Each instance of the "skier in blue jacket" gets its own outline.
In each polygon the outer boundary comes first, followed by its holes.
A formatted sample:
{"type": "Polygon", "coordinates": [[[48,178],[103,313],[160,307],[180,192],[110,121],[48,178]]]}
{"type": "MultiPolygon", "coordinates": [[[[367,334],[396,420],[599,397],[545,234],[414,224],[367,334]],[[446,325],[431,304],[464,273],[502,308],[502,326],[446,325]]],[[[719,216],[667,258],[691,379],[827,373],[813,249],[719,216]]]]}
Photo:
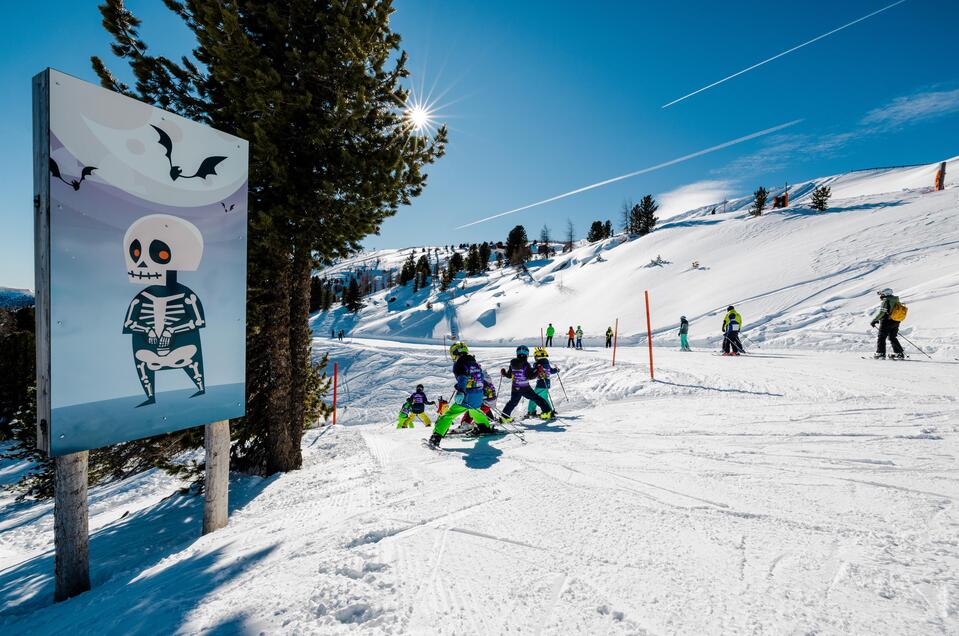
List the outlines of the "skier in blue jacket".
{"type": "Polygon", "coordinates": [[[549,403],[534,390],[531,384],[536,376],[536,370],[528,363],[529,347],[522,345],[516,349],[516,356],[510,363],[508,369],[501,369],[501,375],[512,379],[512,390],[510,398],[502,412],[501,422],[513,422],[510,414],[522,398],[526,398],[534,402],[543,412],[542,419],[553,419],[552,408],[549,403]]]}

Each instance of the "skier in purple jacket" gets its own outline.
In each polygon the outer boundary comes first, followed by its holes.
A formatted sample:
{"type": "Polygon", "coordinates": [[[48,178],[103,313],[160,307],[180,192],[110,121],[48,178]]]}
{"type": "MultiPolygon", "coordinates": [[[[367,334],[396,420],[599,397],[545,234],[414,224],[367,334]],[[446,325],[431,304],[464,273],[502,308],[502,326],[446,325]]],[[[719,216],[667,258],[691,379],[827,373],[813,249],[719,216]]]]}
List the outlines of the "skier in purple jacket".
{"type": "Polygon", "coordinates": [[[501,421],[508,422],[513,421],[510,414],[522,398],[531,399],[542,411],[541,419],[548,420],[553,418],[552,408],[548,402],[534,390],[532,385],[536,380],[536,371],[528,362],[529,349],[526,345],[517,347],[515,358],[510,362],[508,369],[501,369],[501,375],[512,379],[512,389],[510,398],[503,410],[501,421]]]}

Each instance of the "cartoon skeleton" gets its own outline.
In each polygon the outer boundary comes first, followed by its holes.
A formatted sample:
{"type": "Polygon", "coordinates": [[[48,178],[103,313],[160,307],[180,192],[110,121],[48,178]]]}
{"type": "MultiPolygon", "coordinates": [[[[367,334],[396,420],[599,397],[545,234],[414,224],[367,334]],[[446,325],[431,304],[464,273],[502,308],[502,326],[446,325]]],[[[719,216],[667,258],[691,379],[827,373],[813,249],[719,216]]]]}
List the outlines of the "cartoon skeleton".
{"type": "Polygon", "coordinates": [[[158,370],[183,369],[197,389],[192,398],[205,394],[205,382],[199,329],[206,326],[203,308],[199,298],[191,289],[179,283],[177,277],[179,271],[196,271],[202,258],[203,238],[197,227],[184,219],[164,214],[154,214],[142,217],[134,222],[126,232],[123,243],[128,277],[131,283],[149,285],[133,298],[127,310],[123,326],[123,334],[131,334],[135,368],[147,399],[138,406],[155,404],[155,375],[158,370]]]}

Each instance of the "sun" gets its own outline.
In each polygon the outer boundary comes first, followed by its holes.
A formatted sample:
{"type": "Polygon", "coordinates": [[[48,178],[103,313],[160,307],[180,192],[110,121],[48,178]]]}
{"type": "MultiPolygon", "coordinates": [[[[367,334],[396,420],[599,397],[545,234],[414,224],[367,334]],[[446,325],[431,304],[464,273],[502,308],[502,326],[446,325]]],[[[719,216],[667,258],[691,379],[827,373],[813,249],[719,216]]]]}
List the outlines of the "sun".
{"type": "Polygon", "coordinates": [[[405,115],[410,127],[417,132],[421,132],[429,128],[432,120],[432,113],[425,105],[419,104],[411,104],[406,108],[405,115]]]}

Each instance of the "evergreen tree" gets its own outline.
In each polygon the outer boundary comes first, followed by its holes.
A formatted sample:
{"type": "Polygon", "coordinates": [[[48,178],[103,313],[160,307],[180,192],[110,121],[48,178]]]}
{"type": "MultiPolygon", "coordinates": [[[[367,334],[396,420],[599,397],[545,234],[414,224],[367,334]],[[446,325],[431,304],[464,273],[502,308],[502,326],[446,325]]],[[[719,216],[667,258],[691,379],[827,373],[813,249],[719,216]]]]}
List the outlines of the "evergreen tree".
{"type": "Polygon", "coordinates": [[[603,238],[611,238],[614,234],[613,226],[611,220],[607,220],[603,225],[603,238]]]}
{"type": "Polygon", "coordinates": [[[429,277],[431,273],[431,270],[428,256],[424,252],[417,261],[415,268],[415,274],[419,277],[420,281],[419,285],[421,288],[426,286],[426,281],[429,277]]]}
{"type": "Polygon", "coordinates": [[[529,242],[525,228],[521,225],[516,225],[509,233],[507,238],[505,250],[510,265],[519,265],[524,263],[528,260],[530,253],[528,244],[529,242]]]}
{"type": "Polygon", "coordinates": [[[635,204],[629,209],[627,217],[627,233],[632,235],[641,234],[643,225],[643,213],[641,204],[635,204]]]}
{"type": "Polygon", "coordinates": [[[416,263],[413,252],[411,252],[406,260],[405,260],[400,272],[399,279],[399,283],[402,287],[406,285],[414,278],[416,271],[416,263]]]}
{"type": "Polygon", "coordinates": [[[176,60],[151,55],[139,34],[139,21],[120,0],[107,0],[101,7],[104,26],[115,39],[111,50],[130,65],[137,83],[132,87],[120,82],[98,57],[92,59],[94,69],[106,87],[250,140],[248,271],[247,416],[234,424],[233,467],[266,474],[298,468],[302,462],[300,440],[314,396],[307,395],[314,383],[308,318],[310,278],[315,262],[348,255],[360,248],[362,239],[423,190],[426,178],[422,168],[444,154],[447,130],[441,128],[432,139],[412,135],[397,104],[405,104],[410,94],[401,84],[408,75],[406,54],[399,50],[399,35],[390,30],[391,0],[317,3],[313,0],[247,0],[243,3],[170,0],[165,2],[197,39],[191,56],[176,60]]]}
{"type": "Polygon", "coordinates": [[[542,246],[542,250],[544,258],[549,258],[552,253],[552,248],[551,243],[552,241],[550,228],[546,225],[544,225],[540,234],[540,242],[542,246]]]}
{"type": "Polygon", "coordinates": [[[602,240],[605,238],[605,230],[602,222],[598,220],[592,222],[586,238],[590,242],[594,242],[602,240]]]}
{"type": "Polygon", "coordinates": [[[503,256],[501,252],[497,251],[495,257],[495,261],[496,265],[499,269],[503,267],[503,256]]]}
{"type": "Polygon", "coordinates": [[[489,243],[484,241],[479,247],[479,253],[481,264],[481,271],[484,272],[488,271],[490,258],[491,258],[492,251],[491,247],[489,243]]]}
{"type": "Polygon", "coordinates": [[[658,210],[658,205],[652,195],[648,194],[643,197],[638,205],[638,220],[637,232],[641,237],[652,232],[658,220],[654,213],[658,210]]]}
{"type": "Polygon", "coordinates": [[[474,244],[470,246],[465,263],[465,268],[468,276],[474,276],[478,275],[484,271],[483,264],[480,255],[478,245],[474,244]]]}
{"type": "Polygon", "coordinates": [[[830,186],[823,185],[815,188],[811,196],[811,207],[816,210],[822,212],[828,210],[828,202],[831,196],[831,190],[830,186]]]}
{"type": "Polygon", "coordinates": [[[344,291],[343,298],[343,304],[349,312],[356,313],[363,307],[359,286],[355,278],[351,278],[349,284],[344,291]]]}
{"type": "Polygon", "coordinates": [[[572,222],[569,218],[567,221],[565,242],[564,243],[563,251],[566,252],[572,251],[574,244],[574,227],[572,222]]]}
{"type": "Polygon", "coordinates": [[[760,216],[765,208],[768,196],[768,190],[761,186],[754,192],[754,203],[751,209],[751,214],[754,216],[760,216]]]}

